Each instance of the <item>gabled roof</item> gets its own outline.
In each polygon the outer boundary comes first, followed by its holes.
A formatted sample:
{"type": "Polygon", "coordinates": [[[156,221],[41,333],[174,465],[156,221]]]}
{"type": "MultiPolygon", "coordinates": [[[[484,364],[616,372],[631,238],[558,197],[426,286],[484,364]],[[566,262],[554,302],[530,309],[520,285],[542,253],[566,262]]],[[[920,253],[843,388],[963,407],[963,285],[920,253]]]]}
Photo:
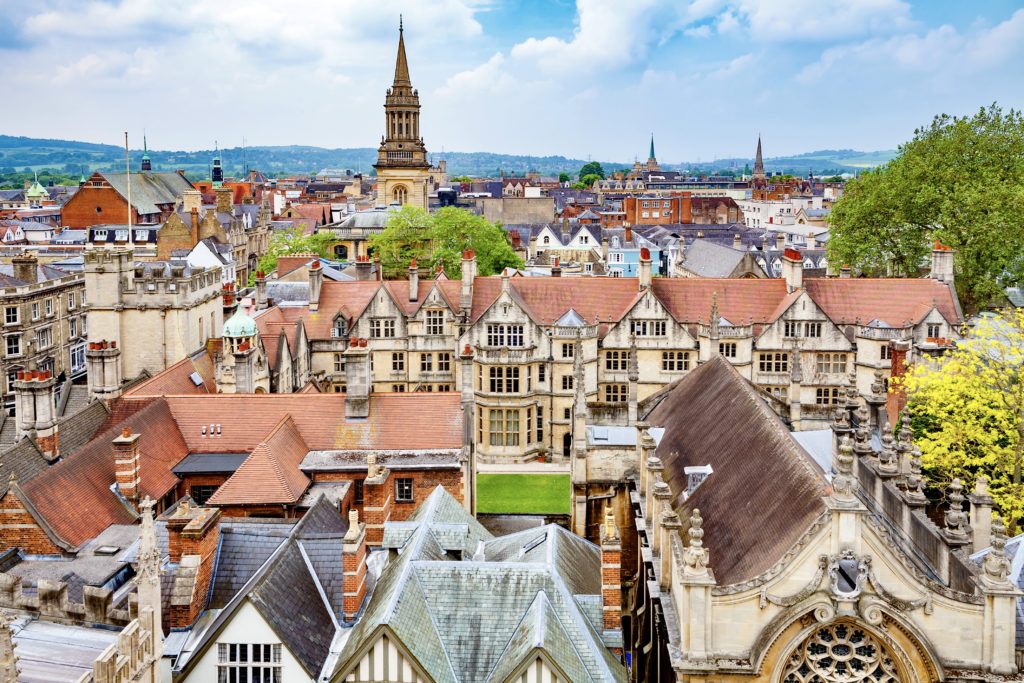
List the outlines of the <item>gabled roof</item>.
{"type": "Polygon", "coordinates": [[[309,450],[290,415],[286,415],[263,441],[259,443],[246,460],[208,500],[209,505],[294,504],[310,484],[310,479],[297,468],[309,450]]]}
{"type": "MultiPolygon", "coordinates": [[[[151,214],[160,212],[159,204],[174,204],[184,191],[194,189],[193,185],[177,172],[136,172],[131,174],[131,197],[133,205],[140,214],[151,214]]],[[[122,197],[127,199],[128,193],[127,173],[99,173],[122,197]]]]}
{"type": "Polygon", "coordinates": [[[945,319],[952,324],[959,324],[960,316],[950,287],[942,282],[929,278],[907,279],[853,278],[812,278],[804,280],[804,287],[819,306],[836,323],[854,323],[859,320],[863,325],[874,319],[879,319],[894,327],[899,327],[920,322],[927,314],[934,304],[945,319]]]}
{"type": "Polygon", "coordinates": [[[652,282],[653,291],[675,320],[682,323],[709,322],[713,299],[716,294],[719,314],[736,324],[748,324],[752,319],[754,323],[765,321],[770,321],[779,301],[786,297],[786,283],[780,279],[678,278],[655,278],[652,282]]]}
{"type": "Polygon", "coordinates": [[[57,536],[72,546],[77,546],[94,537],[111,524],[131,524],[137,517],[111,488],[115,482],[112,440],[124,426],[140,436],[140,481],[141,497],[148,496],[158,501],[176,485],[177,478],[170,469],[189,452],[165,399],[155,399],[130,415],[124,422],[99,434],[80,450],[41,473],[21,487],[45,522],[57,536]]]}
{"type": "Polygon", "coordinates": [[[719,586],[747,581],[768,570],[783,557],[825,509],[826,482],[822,470],[792,436],[750,384],[726,361],[717,355],[685,377],[659,401],[645,419],[652,425],[666,428],[655,454],[664,462],[664,478],[672,493],[671,503],[685,527],[693,508],[699,508],[704,520],[704,543],[711,553],[711,565],[719,586]],[[687,466],[711,465],[714,472],[687,497],[687,466]]]}
{"type": "Polygon", "coordinates": [[[723,278],[734,276],[734,272],[744,259],[748,252],[699,238],[693,241],[686,250],[683,259],[679,262],[680,267],[700,277],[723,278]]]}
{"type": "Polygon", "coordinates": [[[408,521],[385,524],[385,547],[395,548],[399,555],[385,566],[363,614],[345,642],[333,675],[341,674],[382,629],[388,629],[434,681],[502,681],[539,647],[550,661],[576,681],[625,681],[625,670],[604,645],[601,632],[580,607],[577,591],[600,595],[600,548],[554,525],[494,539],[462,506],[439,486],[408,521]]]}
{"type": "Polygon", "coordinates": [[[190,357],[185,358],[125,392],[124,397],[130,397],[195,394],[213,394],[217,391],[215,382],[213,360],[210,352],[205,349],[190,357]],[[199,384],[195,383],[194,378],[199,379],[199,384]]]}

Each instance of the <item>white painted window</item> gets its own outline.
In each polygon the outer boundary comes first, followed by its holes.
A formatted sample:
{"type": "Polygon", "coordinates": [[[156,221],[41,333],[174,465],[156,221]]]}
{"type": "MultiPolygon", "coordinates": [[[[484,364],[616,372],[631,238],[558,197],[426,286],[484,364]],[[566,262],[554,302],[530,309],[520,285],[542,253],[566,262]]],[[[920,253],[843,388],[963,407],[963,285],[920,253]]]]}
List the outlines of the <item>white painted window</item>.
{"type": "Polygon", "coordinates": [[[247,683],[251,682],[282,683],[281,644],[251,643],[218,643],[218,683],[247,683]]]}

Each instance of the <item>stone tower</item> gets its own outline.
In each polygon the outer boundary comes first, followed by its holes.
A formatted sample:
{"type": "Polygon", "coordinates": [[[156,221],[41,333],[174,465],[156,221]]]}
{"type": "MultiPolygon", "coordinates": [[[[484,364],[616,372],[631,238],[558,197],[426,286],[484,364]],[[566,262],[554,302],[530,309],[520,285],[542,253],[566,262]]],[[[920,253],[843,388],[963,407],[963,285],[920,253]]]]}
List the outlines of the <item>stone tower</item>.
{"type": "Polygon", "coordinates": [[[420,106],[417,91],[411,86],[404,44],[404,33],[400,20],[400,33],[393,86],[387,92],[385,103],[386,131],[378,151],[378,161],[374,166],[377,171],[378,185],[378,203],[385,205],[393,203],[415,205],[427,210],[428,204],[430,169],[426,148],[420,135],[420,106]]]}
{"type": "Polygon", "coordinates": [[[756,179],[761,178],[765,178],[764,165],[763,165],[761,140],[759,135],[755,162],[753,172],[753,177],[756,179]]]}

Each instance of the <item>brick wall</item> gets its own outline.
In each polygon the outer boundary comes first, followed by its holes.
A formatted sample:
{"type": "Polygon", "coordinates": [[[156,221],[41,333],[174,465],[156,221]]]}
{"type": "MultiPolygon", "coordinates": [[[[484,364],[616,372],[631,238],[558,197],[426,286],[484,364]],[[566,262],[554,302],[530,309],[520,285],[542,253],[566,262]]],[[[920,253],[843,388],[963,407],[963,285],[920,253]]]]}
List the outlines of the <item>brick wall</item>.
{"type": "MultiPolygon", "coordinates": [[[[125,224],[128,218],[127,203],[117,191],[110,187],[92,187],[87,184],[77,191],[62,208],[61,213],[62,225],[67,228],[82,228],[102,224],[125,224]]],[[[133,210],[132,223],[137,225],[139,218],[138,213],[133,210]]]]}
{"type": "Polygon", "coordinates": [[[31,515],[25,508],[21,500],[9,490],[0,500],[0,548],[4,549],[15,547],[23,549],[27,554],[44,555],[58,555],[62,553],[61,549],[53,543],[31,515]]]}

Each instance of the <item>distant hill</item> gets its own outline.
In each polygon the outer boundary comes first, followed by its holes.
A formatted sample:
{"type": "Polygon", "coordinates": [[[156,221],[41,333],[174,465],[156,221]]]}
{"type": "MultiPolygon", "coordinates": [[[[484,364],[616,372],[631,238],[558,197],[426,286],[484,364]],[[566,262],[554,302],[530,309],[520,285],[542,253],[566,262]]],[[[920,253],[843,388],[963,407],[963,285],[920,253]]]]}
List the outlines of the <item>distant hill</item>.
{"type": "MultiPolygon", "coordinates": [[[[48,170],[73,177],[90,174],[94,170],[121,171],[124,167],[124,149],[118,146],[56,139],[43,139],[0,135],[0,175],[48,170]]],[[[241,176],[247,168],[258,169],[271,176],[293,173],[315,172],[321,169],[350,169],[372,174],[377,155],[376,148],[329,149],[311,146],[290,145],[223,148],[220,152],[227,176],[241,176]]],[[[475,152],[445,152],[449,175],[490,176],[520,174],[531,169],[547,175],[577,172],[586,160],[555,156],[542,157],[475,152]]],[[[896,150],[865,152],[852,150],[823,150],[793,156],[765,159],[766,169],[802,174],[810,170],[817,174],[852,172],[881,164],[893,157],[896,150]]],[[[149,152],[154,170],[184,170],[191,179],[208,178],[214,150],[185,151],[151,150],[149,152]]],[[[742,172],[746,164],[753,165],[753,158],[731,158],[699,163],[665,164],[667,169],[712,172],[721,170],[742,172]]],[[[607,172],[632,167],[629,162],[601,162],[607,172]]],[[[137,170],[141,161],[142,149],[130,151],[132,167],[137,170]]],[[[434,154],[435,162],[442,155],[434,154]]]]}

